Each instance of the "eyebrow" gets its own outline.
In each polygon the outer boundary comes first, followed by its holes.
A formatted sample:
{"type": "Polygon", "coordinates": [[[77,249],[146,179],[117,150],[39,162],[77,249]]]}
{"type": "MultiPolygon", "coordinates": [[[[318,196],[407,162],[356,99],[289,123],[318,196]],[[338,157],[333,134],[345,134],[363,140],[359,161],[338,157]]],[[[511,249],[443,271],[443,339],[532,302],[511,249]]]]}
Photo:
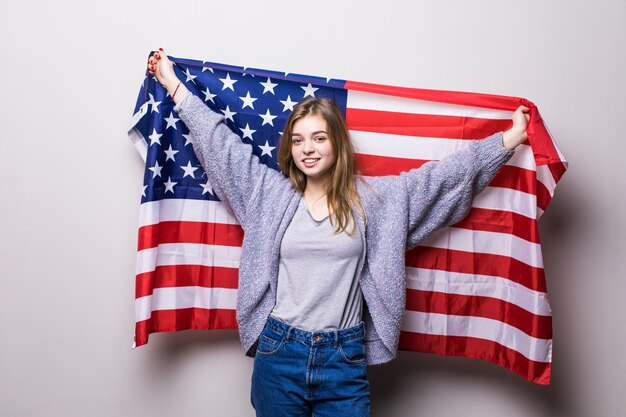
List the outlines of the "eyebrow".
{"type": "MultiPolygon", "coordinates": [[[[325,131],[317,131],[312,133],[313,135],[322,133],[327,134],[327,132],[325,131]]],[[[297,133],[292,133],[292,136],[302,136],[301,134],[297,133]]]]}

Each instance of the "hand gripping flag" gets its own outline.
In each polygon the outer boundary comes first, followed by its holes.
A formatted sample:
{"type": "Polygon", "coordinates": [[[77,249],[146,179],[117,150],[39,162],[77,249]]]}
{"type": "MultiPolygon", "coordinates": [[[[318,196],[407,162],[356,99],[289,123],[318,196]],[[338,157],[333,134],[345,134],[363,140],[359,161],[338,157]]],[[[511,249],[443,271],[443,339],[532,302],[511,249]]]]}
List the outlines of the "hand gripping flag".
{"type": "MultiPolygon", "coordinates": [[[[407,302],[400,343],[402,350],[471,357],[492,361],[535,383],[549,384],[552,347],[552,317],[547,295],[537,221],[548,206],[567,164],[546,128],[535,105],[524,98],[395,87],[226,65],[215,63],[173,58],[178,77],[213,110],[224,114],[228,126],[253,148],[261,163],[277,170],[276,153],[281,131],[295,104],[306,96],[334,98],[344,113],[356,150],[362,176],[393,175],[443,157],[493,133],[510,128],[512,112],[521,104],[531,108],[527,140],[474,202],[471,211],[464,220],[434,233],[420,245],[406,254],[407,302]]],[[[136,279],[136,346],[146,344],[150,333],[191,329],[237,329],[235,317],[238,265],[244,231],[215,194],[194,153],[189,132],[173,110],[171,98],[154,78],[145,74],[128,134],[146,163],[140,211],[136,279]]]]}

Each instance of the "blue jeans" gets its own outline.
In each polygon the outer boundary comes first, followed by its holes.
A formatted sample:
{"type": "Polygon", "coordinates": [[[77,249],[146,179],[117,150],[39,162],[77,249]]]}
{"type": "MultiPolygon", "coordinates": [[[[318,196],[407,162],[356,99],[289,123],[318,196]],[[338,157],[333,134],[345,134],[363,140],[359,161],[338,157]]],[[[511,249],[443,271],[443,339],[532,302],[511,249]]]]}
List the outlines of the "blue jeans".
{"type": "Polygon", "coordinates": [[[251,389],[251,401],[258,417],[338,417],[342,416],[361,417],[370,417],[369,387],[366,372],[365,349],[363,341],[364,330],[363,323],[353,327],[336,331],[310,332],[290,326],[270,315],[260,338],[254,362],[251,389]]]}

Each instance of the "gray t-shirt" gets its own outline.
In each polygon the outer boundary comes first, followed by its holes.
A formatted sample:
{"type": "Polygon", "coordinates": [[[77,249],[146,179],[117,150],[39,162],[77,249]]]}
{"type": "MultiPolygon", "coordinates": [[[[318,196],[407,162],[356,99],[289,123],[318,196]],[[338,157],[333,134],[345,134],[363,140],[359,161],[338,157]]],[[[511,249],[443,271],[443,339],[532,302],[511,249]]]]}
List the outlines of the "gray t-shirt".
{"type": "Polygon", "coordinates": [[[309,331],[343,329],[357,325],[362,319],[363,297],[358,281],[357,271],[363,252],[363,243],[357,230],[351,237],[345,232],[336,234],[328,216],[321,220],[315,220],[310,213],[302,197],[295,215],[286,230],[281,243],[277,290],[277,300],[271,315],[293,326],[309,331]]]}

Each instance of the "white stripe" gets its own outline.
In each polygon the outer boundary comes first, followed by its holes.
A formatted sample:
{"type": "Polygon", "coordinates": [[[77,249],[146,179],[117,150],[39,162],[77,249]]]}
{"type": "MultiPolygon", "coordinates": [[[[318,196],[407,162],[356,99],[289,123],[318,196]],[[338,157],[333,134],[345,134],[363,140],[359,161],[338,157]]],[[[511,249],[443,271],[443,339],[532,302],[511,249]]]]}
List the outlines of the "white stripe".
{"type": "Polygon", "coordinates": [[[137,322],[149,319],[152,311],[191,308],[216,309],[236,309],[237,289],[215,288],[211,288],[192,286],[187,287],[176,287],[158,288],[154,289],[152,295],[139,298],[135,300],[135,316],[137,322]]]}
{"type": "Polygon", "coordinates": [[[143,203],[140,207],[140,227],[148,225],[156,224],[163,221],[186,221],[207,222],[225,224],[239,224],[235,217],[222,202],[206,200],[182,199],[165,199],[163,200],[143,203]]]}
{"type": "Polygon", "coordinates": [[[420,243],[420,246],[446,249],[503,256],[515,259],[533,267],[539,268],[543,268],[541,249],[540,245],[526,240],[511,234],[490,231],[474,230],[452,227],[445,227],[433,233],[420,243]]]}
{"type": "Polygon", "coordinates": [[[174,244],[161,244],[157,247],[142,250],[137,252],[136,274],[154,271],[157,266],[178,265],[192,265],[215,266],[234,268],[238,268],[241,254],[241,247],[182,243],[174,244]]]}
{"type": "Polygon", "coordinates": [[[508,188],[496,187],[488,187],[475,197],[472,203],[472,207],[513,212],[530,218],[535,220],[537,213],[537,199],[535,195],[508,188]]]}
{"type": "MultiPolygon", "coordinates": [[[[410,159],[429,160],[439,160],[459,150],[469,147],[473,140],[450,139],[399,135],[384,133],[350,130],[350,134],[354,144],[356,153],[379,156],[410,159]]],[[[506,164],[534,171],[536,165],[532,151],[529,145],[519,145],[514,155],[506,164]]]]}
{"type": "Polygon", "coordinates": [[[130,125],[128,129],[128,134],[129,138],[136,148],[145,163],[147,155],[147,141],[136,127],[137,124],[141,118],[147,114],[148,103],[144,103],[140,108],[131,118],[130,125]]]}
{"type": "Polygon", "coordinates": [[[476,107],[451,104],[400,97],[383,94],[377,94],[373,93],[349,90],[347,100],[347,107],[350,108],[404,113],[417,114],[443,115],[484,118],[487,119],[496,119],[511,120],[513,112],[509,111],[488,109],[476,107]]]}
{"type": "Polygon", "coordinates": [[[147,156],[147,151],[148,147],[145,139],[141,133],[137,128],[132,128],[128,133],[129,138],[139,153],[145,164],[147,156]]]}
{"type": "Polygon", "coordinates": [[[450,336],[471,337],[493,341],[518,352],[529,359],[540,362],[551,362],[552,340],[535,338],[516,328],[500,321],[481,317],[458,316],[433,313],[426,313],[411,311],[405,311],[404,320],[402,328],[403,331],[427,334],[450,336]]]}
{"type": "Polygon", "coordinates": [[[502,277],[490,276],[411,267],[406,267],[407,288],[425,291],[431,291],[470,296],[481,296],[499,299],[520,307],[536,315],[551,316],[551,310],[548,297],[545,292],[536,291],[502,277]]]}
{"type": "Polygon", "coordinates": [[[556,182],[552,174],[552,173],[547,165],[541,165],[536,167],[537,176],[537,180],[543,184],[547,189],[550,195],[553,197],[556,186],[556,182]]]}

